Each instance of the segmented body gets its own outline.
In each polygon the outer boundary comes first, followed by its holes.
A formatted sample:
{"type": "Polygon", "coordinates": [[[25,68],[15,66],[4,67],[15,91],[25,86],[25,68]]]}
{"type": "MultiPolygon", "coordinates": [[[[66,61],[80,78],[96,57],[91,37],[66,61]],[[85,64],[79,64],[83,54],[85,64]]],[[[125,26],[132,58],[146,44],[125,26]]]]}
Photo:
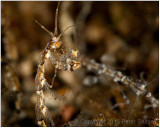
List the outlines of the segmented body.
{"type": "Polygon", "coordinates": [[[43,90],[43,87],[48,84],[48,83],[45,78],[44,75],[44,65],[47,58],[49,58],[49,56],[51,48],[51,42],[49,42],[46,47],[44,51],[41,53],[40,62],[38,66],[37,72],[35,80],[36,84],[35,85],[37,96],[36,112],[37,119],[39,127],[40,126],[46,126],[45,120],[44,122],[47,107],[45,105],[43,90]]]}
{"type": "Polygon", "coordinates": [[[45,120],[45,116],[49,116],[48,117],[50,122],[53,127],[54,125],[54,123],[50,115],[49,114],[47,107],[45,105],[43,90],[44,85],[45,86],[47,87],[51,87],[53,86],[49,84],[45,78],[44,73],[44,66],[46,59],[50,58],[54,67],[55,67],[55,71],[56,69],[60,69],[66,71],[73,71],[79,68],[80,67],[80,63],[78,60],[78,50],[73,50],[67,51],[61,54],[57,55],[59,53],[55,53],[54,55],[51,54],[51,50],[53,49],[55,50],[59,48],[60,48],[61,44],[58,39],[54,37],[47,45],[42,53],[41,52],[40,58],[40,62],[38,66],[37,72],[35,80],[36,84],[35,85],[37,96],[36,113],[38,124],[40,126],[46,126],[45,120]],[[47,115],[45,114],[47,113],[47,115]],[[57,41],[54,41],[55,40],[57,41]]]}

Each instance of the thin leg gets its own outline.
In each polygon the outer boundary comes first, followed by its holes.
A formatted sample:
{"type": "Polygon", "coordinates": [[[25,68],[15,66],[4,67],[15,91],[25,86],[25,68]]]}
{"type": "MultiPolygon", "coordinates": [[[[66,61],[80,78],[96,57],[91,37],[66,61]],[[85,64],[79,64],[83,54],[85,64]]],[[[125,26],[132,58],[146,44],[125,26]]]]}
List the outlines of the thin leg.
{"type": "Polygon", "coordinates": [[[117,84],[120,89],[121,95],[122,93],[123,99],[124,99],[126,104],[128,105],[130,102],[130,101],[125,94],[122,89],[120,85],[117,83],[117,84]]]}
{"type": "Polygon", "coordinates": [[[55,73],[52,80],[52,85],[53,87],[55,77],[56,77],[57,72],[57,68],[55,68],[55,73]]]}
{"type": "Polygon", "coordinates": [[[49,88],[52,88],[52,84],[51,86],[46,80],[46,86],[49,91],[49,88]]]}
{"type": "Polygon", "coordinates": [[[54,36],[52,32],[51,32],[41,24],[36,20],[34,21],[44,30],[48,33],[53,37],[54,36]]]}
{"type": "Polygon", "coordinates": [[[135,103],[134,103],[132,108],[131,109],[131,110],[128,120],[130,120],[131,116],[134,111],[134,110],[139,98],[139,96],[137,95],[135,103]]]}
{"type": "Polygon", "coordinates": [[[120,103],[115,104],[112,108],[113,109],[114,109],[119,106],[122,105],[127,105],[131,102],[130,101],[127,97],[118,83],[116,81],[116,83],[120,89],[121,95],[122,93],[123,98],[125,101],[125,103],[122,102],[120,103]]]}

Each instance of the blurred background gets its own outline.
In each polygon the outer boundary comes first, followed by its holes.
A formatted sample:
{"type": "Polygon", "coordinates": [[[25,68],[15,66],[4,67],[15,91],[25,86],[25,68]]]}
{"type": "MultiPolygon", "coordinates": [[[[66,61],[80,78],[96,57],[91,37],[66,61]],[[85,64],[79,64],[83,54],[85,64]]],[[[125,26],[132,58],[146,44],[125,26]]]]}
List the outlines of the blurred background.
{"type": "MultiPolygon", "coordinates": [[[[77,48],[83,56],[93,59],[100,63],[106,64],[110,68],[119,71],[128,76],[136,82],[148,84],[147,88],[158,100],[159,94],[159,24],[159,2],[142,2],[138,1],[132,2],[61,2],[59,10],[58,23],[58,30],[60,34],[67,27],[74,24],[75,26],[66,31],[62,39],[62,41],[67,48],[77,48]]],[[[40,54],[45,47],[47,43],[52,37],[33,21],[37,20],[51,31],[54,31],[55,18],[55,12],[58,2],[51,1],[49,2],[20,1],[14,2],[8,2],[2,1],[1,4],[1,76],[1,126],[38,126],[36,122],[35,106],[36,102],[35,84],[34,82],[38,63],[40,58],[40,54]]],[[[129,88],[121,83],[117,85],[111,78],[104,75],[99,76],[98,73],[89,71],[83,66],[75,72],[68,72],[59,70],[52,89],[45,91],[45,103],[49,110],[52,116],[56,126],[158,126],[159,116],[159,109],[150,107],[150,103],[142,94],[138,101],[131,116],[130,120],[136,122],[126,122],[136,99],[136,94],[129,88]],[[129,101],[129,104],[125,104],[122,92],[124,93],[129,101]]],[[[54,74],[54,67],[49,60],[45,65],[45,77],[50,84],[54,74]]]]}

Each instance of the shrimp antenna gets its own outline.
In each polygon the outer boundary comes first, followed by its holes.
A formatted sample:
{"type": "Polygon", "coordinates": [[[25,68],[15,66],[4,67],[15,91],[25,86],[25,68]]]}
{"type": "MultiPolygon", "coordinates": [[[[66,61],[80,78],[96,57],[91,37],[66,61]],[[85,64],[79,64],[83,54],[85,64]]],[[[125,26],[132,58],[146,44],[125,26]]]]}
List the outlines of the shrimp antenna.
{"type": "Polygon", "coordinates": [[[58,21],[58,13],[60,2],[59,0],[56,10],[55,21],[55,27],[54,34],[52,35],[57,36],[58,35],[58,31],[57,27],[58,21]]]}
{"type": "Polygon", "coordinates": [[[41,24],[36,20],[34,20],[40,27],[48,33],[53,37],[55,35],[51,32],[41,24]]]}
{"type": "Polygon", "coordinates": [[[72,27],[76,26],[77,25],[72,25],[70,26],[69,26],[60,34],[58,38],[59,38],[63,35],[65,34],[63,33],[67,32],[65,31],[72,27]]]}

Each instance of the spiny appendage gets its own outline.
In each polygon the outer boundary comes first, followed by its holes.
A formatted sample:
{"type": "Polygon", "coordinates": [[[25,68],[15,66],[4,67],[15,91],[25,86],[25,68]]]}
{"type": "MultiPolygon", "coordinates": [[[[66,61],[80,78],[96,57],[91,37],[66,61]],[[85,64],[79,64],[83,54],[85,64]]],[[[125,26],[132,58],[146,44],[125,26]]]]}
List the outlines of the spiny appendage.
{"type": "MultiPolygon", "coordinates": [[[[126,85],[131,87],[136,94],[138,96],[146,92],[147,90],[145,89],[147,85],[142,84],[138,83],[135,82],[130,79],[126,76],[121,73],[122,72],[112,70],[106,67],[107,66],[103,64],[99,64],[94,61],[84,57],[83,59],[82,57],[82,62],[83,66],[87,67],[88,70],[92,70],[98,72],[99,75],[104,74],[105,74],[113,78],[114,82],[121,82],[126,85]]],[[[151,93],[152,92],[148,92],[146,96],[146,97],[151,103],[153,107],[157,107],[158,105],[159,100],[156,99],[151,93]]]]}

